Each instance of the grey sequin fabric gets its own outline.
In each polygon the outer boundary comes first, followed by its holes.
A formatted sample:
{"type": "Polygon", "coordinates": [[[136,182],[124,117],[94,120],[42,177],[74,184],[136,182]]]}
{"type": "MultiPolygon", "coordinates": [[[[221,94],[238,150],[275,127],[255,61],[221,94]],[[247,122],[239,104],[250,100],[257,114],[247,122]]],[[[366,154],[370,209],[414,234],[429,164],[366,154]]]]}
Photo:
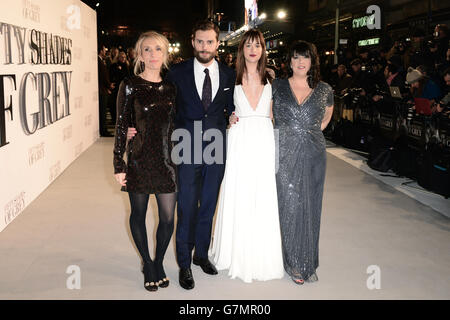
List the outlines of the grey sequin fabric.
{"type": "Polygon", "coordinates": [[[275,122],[275,129],[278,129],[279,139],[279,169],[277,173],[277,188],[281,231],[282,239],[284,268],[291,277],[302,278],[309,282],[318,280],[316,273],[319,263],[319,239],[322,202],[326,165],[325,140],[321,130],[321,125],[325,112],[326,107],[333,105],[333,94],[331,86],[321,80],[301,105],[298,103],[287,79],[278,79],[273,82],[273,111],[275,122]]]}

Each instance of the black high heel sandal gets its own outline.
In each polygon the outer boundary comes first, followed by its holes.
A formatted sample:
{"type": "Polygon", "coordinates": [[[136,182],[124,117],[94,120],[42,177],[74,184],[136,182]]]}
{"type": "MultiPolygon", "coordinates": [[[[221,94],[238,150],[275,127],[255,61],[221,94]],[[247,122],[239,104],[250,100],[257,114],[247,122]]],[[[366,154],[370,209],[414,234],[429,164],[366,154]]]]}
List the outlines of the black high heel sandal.
{"type": "Polygon", "coordinates": [[[305,280],[306,282],[310,283],[318,281],[318,277],[316,273],[313,273],[309,278],[305,280]]]}
{"type": "Polygon", "coordinates": [[[159,279],[161,279],[157,282],[159,287],[164,288],[168,287],[170,282],[165,273],[164,270],[162,263],[163,262],[158,262],[157,264],[155,261],[155,265],[157,277],[159,279]]]}
{"type": "Polygon", "coordinates": [[[144,286],[146,290],[151,291],[157,291],[158,289],[158,285],[156,281],[155,280],[155,272],[153,263],[144,263],[143,266],[142,271],[144,275],[144,286]]]}

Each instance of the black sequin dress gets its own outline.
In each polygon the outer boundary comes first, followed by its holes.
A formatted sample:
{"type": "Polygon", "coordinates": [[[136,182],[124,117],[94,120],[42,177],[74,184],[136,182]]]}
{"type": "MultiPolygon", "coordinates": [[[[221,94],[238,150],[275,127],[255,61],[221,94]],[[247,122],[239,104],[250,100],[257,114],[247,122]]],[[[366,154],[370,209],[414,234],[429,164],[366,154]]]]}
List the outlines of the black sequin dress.
{"type": "Polygon", "coordinates": [[[176,166],[171,160],[172,145],[171,136],[174,129],[175,106],[176,88],[171,82],[163,81],[157,83],[148,81],[138,76],[123,79],[120,85],[117,98],[117,119],[114,150],[114,173],[126,172],[127,187],[122,187],[122,191],[150,194],[161,193],[171,193],[177,191],[176,182],[176,166]],[[129,127],[136,127],[137,133],[127,144],[127,131],[129,127]],[[125,151],[127,155],[127,161],[124,160],[125,151]]]}
{"type": "Polygon", "coordinates": [[[319,238],[322,203],[326,166],[326,157],[325,140],[321,130],[321,125],[325,112],[326,107],[333,105],[333,92],[331,86],[324,82],[319,82],[302,104],[299,105],[287,79],[277,80],[272,83],[273,93],[273,111],[275,126],[279,134],[279,168],[276,176],[280,224],[281,228],[284,268],[289,275],[297,278],[301,277],[307,281],[314,281],[318,279],[315,272],[319,264],[319,238]]]}

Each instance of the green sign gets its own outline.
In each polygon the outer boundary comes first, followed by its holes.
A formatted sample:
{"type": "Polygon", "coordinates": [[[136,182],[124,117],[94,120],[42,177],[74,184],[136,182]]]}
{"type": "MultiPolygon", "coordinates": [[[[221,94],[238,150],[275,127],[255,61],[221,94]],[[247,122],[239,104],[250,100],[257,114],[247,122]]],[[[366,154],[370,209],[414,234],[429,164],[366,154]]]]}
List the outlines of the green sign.
{"type": "Polygon", "coordinates": [[[368,25],[369,24],[374,24],[375,20],[375,14],[370,15],[372,16],[365,16],[358,18],[353,19],[352,24],[353,29],[364,27],[368,25]]]}
{"type": "Polygon", "coordinates": [[[361,46],[374,45],[379,43],[379,39],[381,38],[371,38],[373,39],[359,40],[358,42],[358,46],[361,46]]]}

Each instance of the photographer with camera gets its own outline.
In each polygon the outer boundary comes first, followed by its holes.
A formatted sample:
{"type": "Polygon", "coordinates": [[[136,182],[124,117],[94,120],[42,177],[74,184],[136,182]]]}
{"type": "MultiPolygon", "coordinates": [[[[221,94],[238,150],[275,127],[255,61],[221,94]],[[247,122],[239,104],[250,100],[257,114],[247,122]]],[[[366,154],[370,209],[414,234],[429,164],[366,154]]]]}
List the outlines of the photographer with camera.
{"type": "Polygon", "coordinates": [[[359,50],[359,58],[362,64],[364,65],[368,63],[369,61],[369,49],[365,47],[361,47],[359,50]]]}
{"type": "Polygon", "coordinates": [[[352,84],[352,77],[347,72],[346,66],[343,64],[339,64],[337,68],[337,72],[335,77],[332,82],[336,83],[334,88],[335,98],[335,106],[333,118],[336,122],[340,120],[342,116],[344,104],[344,96],[352,84]]]}
{"type": "Polygon", "coordinates": [[[437,71],[444,66],[446,62],[446,57],[449,46],[449,30],[446,24],[439,24],[435,27],[433,35],[433,39],[428,41],[429,50],[432,54],[434,65],[437,71]]]}
{"type": "Polygon", "coordinates": [[[351,75],[347,73],[347,69],[345,65],[343,64],[339,64],[337,70],[337,78],[334,80],[336,84],[335,90],[335,94],[337,95],[341,95],[345,94],[346,90],[351,87],[352,83],[352,77],[351,75]]]}
{"type": "Polygon", "coordinates": [[[387,62],[390,63],[395,64],[398,68],[398,72],[399,70],[400,74],[404,74],[405,66],[405,59],[407,55],[407,50],[406,45],[402,39],[400,39],[395,41],[393,46],[386,55],[387,62]]]}
{"type": "Polygon", "coordinates": [[[397,65],[392,63],[393,62],[388,61],[388,63],[384,69],[384,76],[385,80],[382,84],[380,88],[380,92],[375,93],[372,97],[372,99],[376,104],[377,109],[382,112],[393,113],[392,106],[393,108],[389,87],[398,87],[402,95],[405,95],[407,92],[404,85],[404,81],[397,65]]]}
{"type": "Polygon", "coordinates": [[[362,64],[361,60],[357,58],[357,59],[352,60],[350,64],[352,69],[351,75],[352,77],[352,81],[351,88],[361,88],[364,90],[360,93],[365,96],[367,89],[368,85],[367,78],[367,74],[366,70],[368,67],[368,65],[364,65],[364,70],[362,70],[362,64]]]}
{"type": "Polygon", "coordinates": [[[411,45],[408,51],[409,59],[409,63],[408,67],[412,67],[415,68],[421,65],[425,65],[429,68],[434,68],[432,52],[429,49],[426,44],[425,37],[425,32],[421,29],[417,29],[412,33],[411,45]]]}
{"type": "Polygon", "coordinates": [[[383,61],[379,58],[372,58],[368,66],[370,72],[367,73],[367,94],[373,96],[376,92],[377,88],[379,88],[383,87],[386,82],[384,74],[385,64],[383,64],[383,61]]]}

